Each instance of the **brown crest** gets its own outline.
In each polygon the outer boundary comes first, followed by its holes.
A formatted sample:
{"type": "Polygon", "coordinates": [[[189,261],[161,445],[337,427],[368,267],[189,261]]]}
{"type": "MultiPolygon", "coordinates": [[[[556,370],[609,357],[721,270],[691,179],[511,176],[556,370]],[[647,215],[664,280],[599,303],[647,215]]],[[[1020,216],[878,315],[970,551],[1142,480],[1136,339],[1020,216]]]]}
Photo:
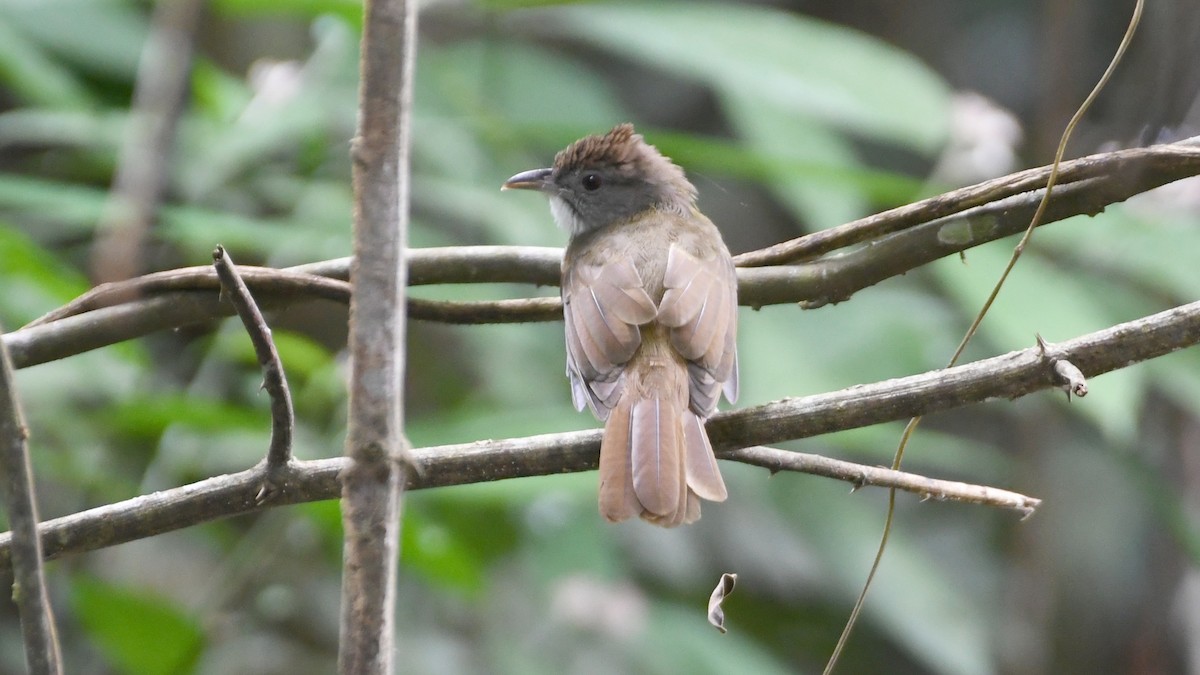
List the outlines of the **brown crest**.
{"type": "Polygon", "coordinates": [[[697,191],[686,178],[683,170],[659,152],[655,146],[648,144],[630,123],[621,123],[604,135],[592,135],[576,141],[557,154],[554,161],[555,172],[601,166],[612,166],[625,173],[637,175],[652,184],[669,184],[689,200],[694,200],[697,191]]]}

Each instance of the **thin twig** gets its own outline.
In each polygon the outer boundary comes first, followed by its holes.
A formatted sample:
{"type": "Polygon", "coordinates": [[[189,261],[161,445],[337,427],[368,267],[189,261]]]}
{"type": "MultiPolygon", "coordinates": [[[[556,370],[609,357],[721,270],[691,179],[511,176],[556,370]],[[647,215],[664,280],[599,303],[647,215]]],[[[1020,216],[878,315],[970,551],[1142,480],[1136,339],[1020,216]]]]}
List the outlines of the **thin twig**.
{"type": "MultiPolygon", "coordinates": [[[[85,313],[130,302],[130,298],[153,296],[173,292],[214,291],[220,290],[221,284],[213,266],[181,268],[153,273],[122,281],[100,284],[72,301],[28,323],[24,328],[31,328],[85,313]]],[[[298,272],[293,269],[280,269],[240,266],[240,277],[258,295],[278,295],[302,300],[324,299],[349,304],[351,287],[345,280],[298,272]]]]}
{"type": "MultiPolygon", "coordinates": [[[[785,399],[746,409],[721,413],[708,422],[709,433],[720,457],[736,456],[740,448],[772,444],[936,412],[997,399],[1015,398],[1060,385],[1039,345],[952,368],[806,397],[785,399]]],[[[340,494],[339,477],[349,462],[344,458],[291,463],[281,472],[276,496],[268,506],[254,502],[262,472],[253,469],[139,497],[43,523],[42,539],[48,558],[100,548],[272,506],[335,498],[340,494]]],[[[597,467],[600,430],[591,430],[412,450],[411,460],[423,470],[407,474],[408,489],[432,488],[515,478],[592,470],[597,467]]],[[[1200,301],[1046,347],[1052,355],[1070,360],[1091,377],[1200,343],[1200,301]]],[[[795,469],[859,484],[857,470],[848,473],[839,466],[799,460],[795,469]]],[[[0,534],[0,570],[11,565],[11,536],[0,534]]],[[[891,482],[879,481],[875,485],[892,488],[891,482]]],[[[972,501],[969,488],[963,500],[972,501]]]]}
{"type": "Polygon", "coordinates": [[[881,467],[863,465],[813,454],[796,452],[761,446],[756,446],[722,453],[722,458],[766,468],[772,471],[792,471],[824,476],[852,483],[855,487],[878,486],[898,489],[913,493],[927,499],[964,502],[1015,510],[1026,516],[1031,515],[1041,503],[1040,499],[993,487],[931,478],[881,467]]]}
{"type": "Polygon", "coordinates": [[[271,476],[291,460],[294,416],[291,396],[283,366],[271,335],[271,331],[248,289],[223,246],[217,246],[213,254],[214,267],[228,298],[234,306],[248,334],[263,372],[263,387],[270,397],[272,422],[271,438],[265,460],[266,477],[259,499],[267,498],[273,490],[271,476]]]}
{"type": "Polygon", "coordinates": [[[52,610],[47,591],[43,566],[43,553],[38,532],[38,510],[27,444],[27,432],[16,395],[13,373],[7,351],[0,343],[0,471],[7,514],[12,532],[9,536],[14,579],[12,596],[18,607],[28,670],[36,675],[61,673],[61,660],[52,610]]]}

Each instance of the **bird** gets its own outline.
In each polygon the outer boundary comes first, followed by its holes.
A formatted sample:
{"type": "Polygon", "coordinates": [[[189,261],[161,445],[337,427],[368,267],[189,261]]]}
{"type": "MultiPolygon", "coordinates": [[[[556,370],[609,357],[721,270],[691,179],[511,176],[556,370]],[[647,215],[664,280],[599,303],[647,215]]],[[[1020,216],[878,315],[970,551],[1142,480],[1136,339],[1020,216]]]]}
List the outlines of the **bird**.
{"type": "Polygon", "coordinates": [[[556,155],[552,166],[518,173],[504,182],[501,189],[536,190],[548,196],[553,220],[569,234],[561,268],[561,293],[564,311],[567,372],[574,406],[581,412],[587,406],[604,425],[599,462],[599,511],[605,520],[618,523],[635,516],[667,528],[699,520],[701,499],[720,503],[729,496],[705,427],[722,393],[731,404],[738,398],[737,319],[737,282],[733,260],[718,228],[696,206],[697,191],[681,168],[647,142],[628,122],[605,133],[576,140],[556,155]]]}

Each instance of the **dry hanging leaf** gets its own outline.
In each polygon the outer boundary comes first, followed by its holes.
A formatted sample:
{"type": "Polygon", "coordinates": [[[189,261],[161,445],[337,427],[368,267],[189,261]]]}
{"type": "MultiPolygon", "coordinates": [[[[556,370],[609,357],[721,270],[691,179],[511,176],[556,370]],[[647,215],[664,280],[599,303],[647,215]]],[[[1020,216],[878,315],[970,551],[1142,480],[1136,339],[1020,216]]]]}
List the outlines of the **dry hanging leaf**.
{"type": "Polygon", "coordinates": [[[731,594],[735,586],[737,578],[737,573],[724,573],[711,594],[708,605],[708,621],[722,633],[726,633],[724,611],[722,605],[726,597],[731,594]]]}

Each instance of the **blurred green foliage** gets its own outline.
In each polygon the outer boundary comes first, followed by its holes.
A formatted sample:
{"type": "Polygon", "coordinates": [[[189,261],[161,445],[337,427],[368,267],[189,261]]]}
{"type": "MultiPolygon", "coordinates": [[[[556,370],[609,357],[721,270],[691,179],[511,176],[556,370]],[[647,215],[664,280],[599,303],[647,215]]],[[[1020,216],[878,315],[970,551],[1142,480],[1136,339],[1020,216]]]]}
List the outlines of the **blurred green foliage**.
{"type": "MultiPolygon", "coordinates": [[[[430,2],[423,13],[413,139],[413,245],[563,244],[540,198],[498,192],[504,177],[546,163],[564,143],[628,119],[689,171],[709,212],[738,251],[843,222],[930,193],[925,179],[948,138],[951,111],[947,84],[908,52],[867,34],[776,8],[702,3],[430,2]]],[[[420,492],[406,496],[398,630],[401,670],[414,673],[791,672],[816,670],[828,654],[868,568],[883,519],[884,495],[820,479],[725,466],[732,498],[680,532],[602,523],[596,514],[594,475],[555,476],[420,492]],[[723,570],[741,574],[727,608],[730,634],[721,636],[704,622],[704,601],[723,570]]],[[[1178,469],[1200,408],[1200,355],[1193,350],[1096,379],[1086,400],[1069,405],[1053,393],[932,417],[908,451],[909,469],[1036,494],[1048,502],[1030,524],[977,507],[919,504],[903,495],[892,543],[841,672],[1079,672],[1132,657],[1134,644],[1177,592],[1178,568],[1197,563],[1196,506],[1178,469]]],[[[215,243],[226,244],[239,262],[285,265],[349,254],[352,201],[348,147],[356,123],[359,5],[345,0],[220,0],[208,6],[146,265],[152,269],[206,263],[215,243]]],[[[50,569],[68,672],[331,673],[336,653],[341,530],[332,501],[226,521],[56,563],[50,569]]],[[[88,259],[125,133],[141,48],[150,36],[152,7],[129,0],[0,2],[0,323],[11,330],[85,291],[88,259]]],[[[18,372],[19,393],[30,424],[43,516],[52,517],[251,466],[266,449],[270,422],[253,353],[235,321],[150,338],[18,372]]],[[[853,301],[808,312],[785,306],[741,313],[742,406],[941,367],[1009,253],[998,243],[861,292],[853,301]]],[[[1072,337],[1197,297],[1195,212],[1122,208],[1044,228],[982,330],[976,356],[1072,337]]],[[[410,327],[407,401],[409,437],[417,447],[585,428],[595,423],[569,406],[559,325],[450,327],[417,323],[410,327]]],[[[297,409],[297,454],[306,458],[340,454],[344,430],[344,309],[296,307],[272,317],[297,409]]],[[[879,465],[889,461],[899,429],[892,424],[809,440],[790,446],[879,465]]],[[[415,288],[416,295],[455,299],[513,297],[532,292],[518,287],[415,288]]],[[[0,650],[0,671],[20,670],[21,648],[9,637],[0,650]]],[[[1156,642],[1166,664],[1182,657],[1156,642]]],[[[16,635],[12,608],[0,620],[16,635]]]]}

